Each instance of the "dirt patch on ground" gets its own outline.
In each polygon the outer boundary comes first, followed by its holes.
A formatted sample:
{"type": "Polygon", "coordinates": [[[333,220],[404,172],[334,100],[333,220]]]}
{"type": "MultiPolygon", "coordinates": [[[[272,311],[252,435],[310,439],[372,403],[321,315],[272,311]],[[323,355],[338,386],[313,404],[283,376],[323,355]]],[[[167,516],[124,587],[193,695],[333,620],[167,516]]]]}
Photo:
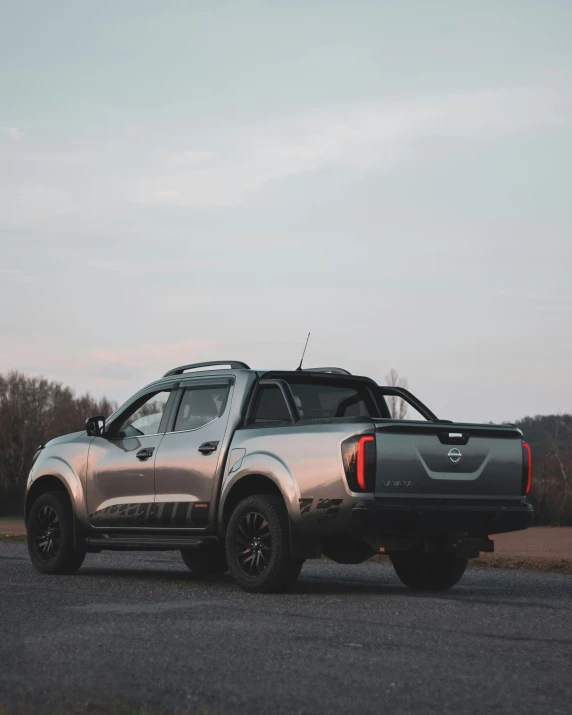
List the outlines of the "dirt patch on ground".
{"type": "Polygon", "coordinates": [[[534,558],[530,557],[524,558],[515,558],[508,556],[501,556],[494,554],[484,554],[478,558],[473,559],[469,562],[469,566],[476,568],[490,568],[513,569],[558,573],[572,575],[572,560],[565,559],[543,558],[534,558]]]}
{"type": "Polygon", "coordinates": [[[491,537],[495,543],[495,552],[491,554],[486,553],[471,561],[472,566],[479,567],[508,568],[572,574],[572,527],[534,527],[524,531],[496,535],[491,537]]]}
{"type": "MultiPolygon", "coordinates": [[[[485,553],[470,561],[470,566],[478,568],[495,568],[520,569],[568,574],[572,574],[572,527],[534,527],[524,531],[495,535],[491,537],[495,543],[495,553],[485,553]]],[[[389,557],[377,556],[373,560],[381,562],[387,562],[389,557]]]]}
{"type": "Polygon", "coordinates": [[[23,519],[10,519],[0,518],[0,538],[21,538],[26,536],[26,530],[23,519]]]}
{"type": "Polygon", "coordinates": [[[525,557],[564,558],[572,561],[572,527],[534,527],[523,531],[495,535],[491,537],[495,543],[495,554],[499,556],[505,555],[525,557]]]}

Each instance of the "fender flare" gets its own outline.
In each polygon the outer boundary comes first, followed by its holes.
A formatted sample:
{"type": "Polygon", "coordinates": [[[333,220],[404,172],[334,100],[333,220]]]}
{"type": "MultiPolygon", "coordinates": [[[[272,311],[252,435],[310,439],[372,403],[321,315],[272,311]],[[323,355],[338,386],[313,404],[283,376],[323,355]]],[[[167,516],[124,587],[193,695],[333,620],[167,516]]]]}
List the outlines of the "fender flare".
{"type": "Polygon", "coordinates": [[[231,465],[230,470],[225,476],[222,483],[217,517],[217,521],[220,527],[224,526],[223,520],[224,506],[230,492],[238,482],[247,477],[256,475],[270,480],[276,486],[283,498],[289,513],[291,513],[291,509],[297,502],[299,495],[296,482],[288,467],[281,459],[269,452],[260,451],[250,453],[238,461],[238,467],[231,465]]]}
{"type": "Polygon", "coordinates": [[[86,504],[83,485],[78,475],[69,463],[60,457],[55,456],[51,456],[42,462],[41,471],[33,475],[26,491],[25,510],[27,516],[30,507],[29,498],[30,492],[34,489],[34,485],[44,478],[57,479],[63,485],[67,492],[71,502],[74,515],[82,527],[90,526],[86,508],[86,504]]]}
{"type": "Polygon", "coordinates": [[[296,557],[305,559],[319,557],[321,553],[319,547],[305,534],[301,530],[296,520],[292,518],[299,511],[299,489],[295,479],[285,462],[275,455],[268,452],[260,451],[251,453],[239,460],[236,465],[230,465],[230,472],[226,474],[223,480],[217,515],[217,531],[221,534],[225,531],[224,512],[227,499],[234,487],[244,480],[250,477],[261,477],[268,480],[274,484],[283,499],[287,510],[292,554],[296,557]]]}

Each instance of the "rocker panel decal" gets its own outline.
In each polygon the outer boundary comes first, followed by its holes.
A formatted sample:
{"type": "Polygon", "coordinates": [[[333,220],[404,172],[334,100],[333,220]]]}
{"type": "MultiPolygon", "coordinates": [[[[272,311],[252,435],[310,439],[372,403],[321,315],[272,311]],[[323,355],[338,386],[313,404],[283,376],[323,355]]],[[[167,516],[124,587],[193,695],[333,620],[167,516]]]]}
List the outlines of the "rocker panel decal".
{"type": "Polygon", "coordinates": [[[97,527],[151,527],[174,528],[190,528],[207,526],[210,502],[166,502],[156,503],[143,503],[118,504],[107,507],[90,514],[90,522],[97,527]]]}

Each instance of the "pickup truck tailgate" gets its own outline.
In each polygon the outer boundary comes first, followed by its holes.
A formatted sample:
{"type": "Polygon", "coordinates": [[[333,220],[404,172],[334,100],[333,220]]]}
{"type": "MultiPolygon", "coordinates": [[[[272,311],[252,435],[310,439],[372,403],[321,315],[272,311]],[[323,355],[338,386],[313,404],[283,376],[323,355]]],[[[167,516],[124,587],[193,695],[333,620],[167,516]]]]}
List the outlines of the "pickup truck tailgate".
{"type": "Polygon", "coordinates": [[[475,497],[518,498],[523,494],[523,460],[522,437],[518,429],[508,426],[453,424],[376,420],[376,446],[377,460],[375,497],[400,497],[439,496],[444,498],[475,497]]]}

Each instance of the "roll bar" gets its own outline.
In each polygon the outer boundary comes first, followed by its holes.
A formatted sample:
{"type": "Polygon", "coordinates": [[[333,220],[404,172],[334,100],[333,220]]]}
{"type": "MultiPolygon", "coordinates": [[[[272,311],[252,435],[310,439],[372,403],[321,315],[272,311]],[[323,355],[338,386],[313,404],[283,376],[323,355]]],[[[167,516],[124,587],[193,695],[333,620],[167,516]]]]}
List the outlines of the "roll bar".
{"type": "Polygon", "coordinates": [[[401,398],[419,412],[424,417],[429,421],[438,422],[449,422],[449,420],[439,420],[435,414],[423,403],[408,390],[404,388],[391,386],[379,386],[380,391],[382,396],[396,396],[401,398]]]}

